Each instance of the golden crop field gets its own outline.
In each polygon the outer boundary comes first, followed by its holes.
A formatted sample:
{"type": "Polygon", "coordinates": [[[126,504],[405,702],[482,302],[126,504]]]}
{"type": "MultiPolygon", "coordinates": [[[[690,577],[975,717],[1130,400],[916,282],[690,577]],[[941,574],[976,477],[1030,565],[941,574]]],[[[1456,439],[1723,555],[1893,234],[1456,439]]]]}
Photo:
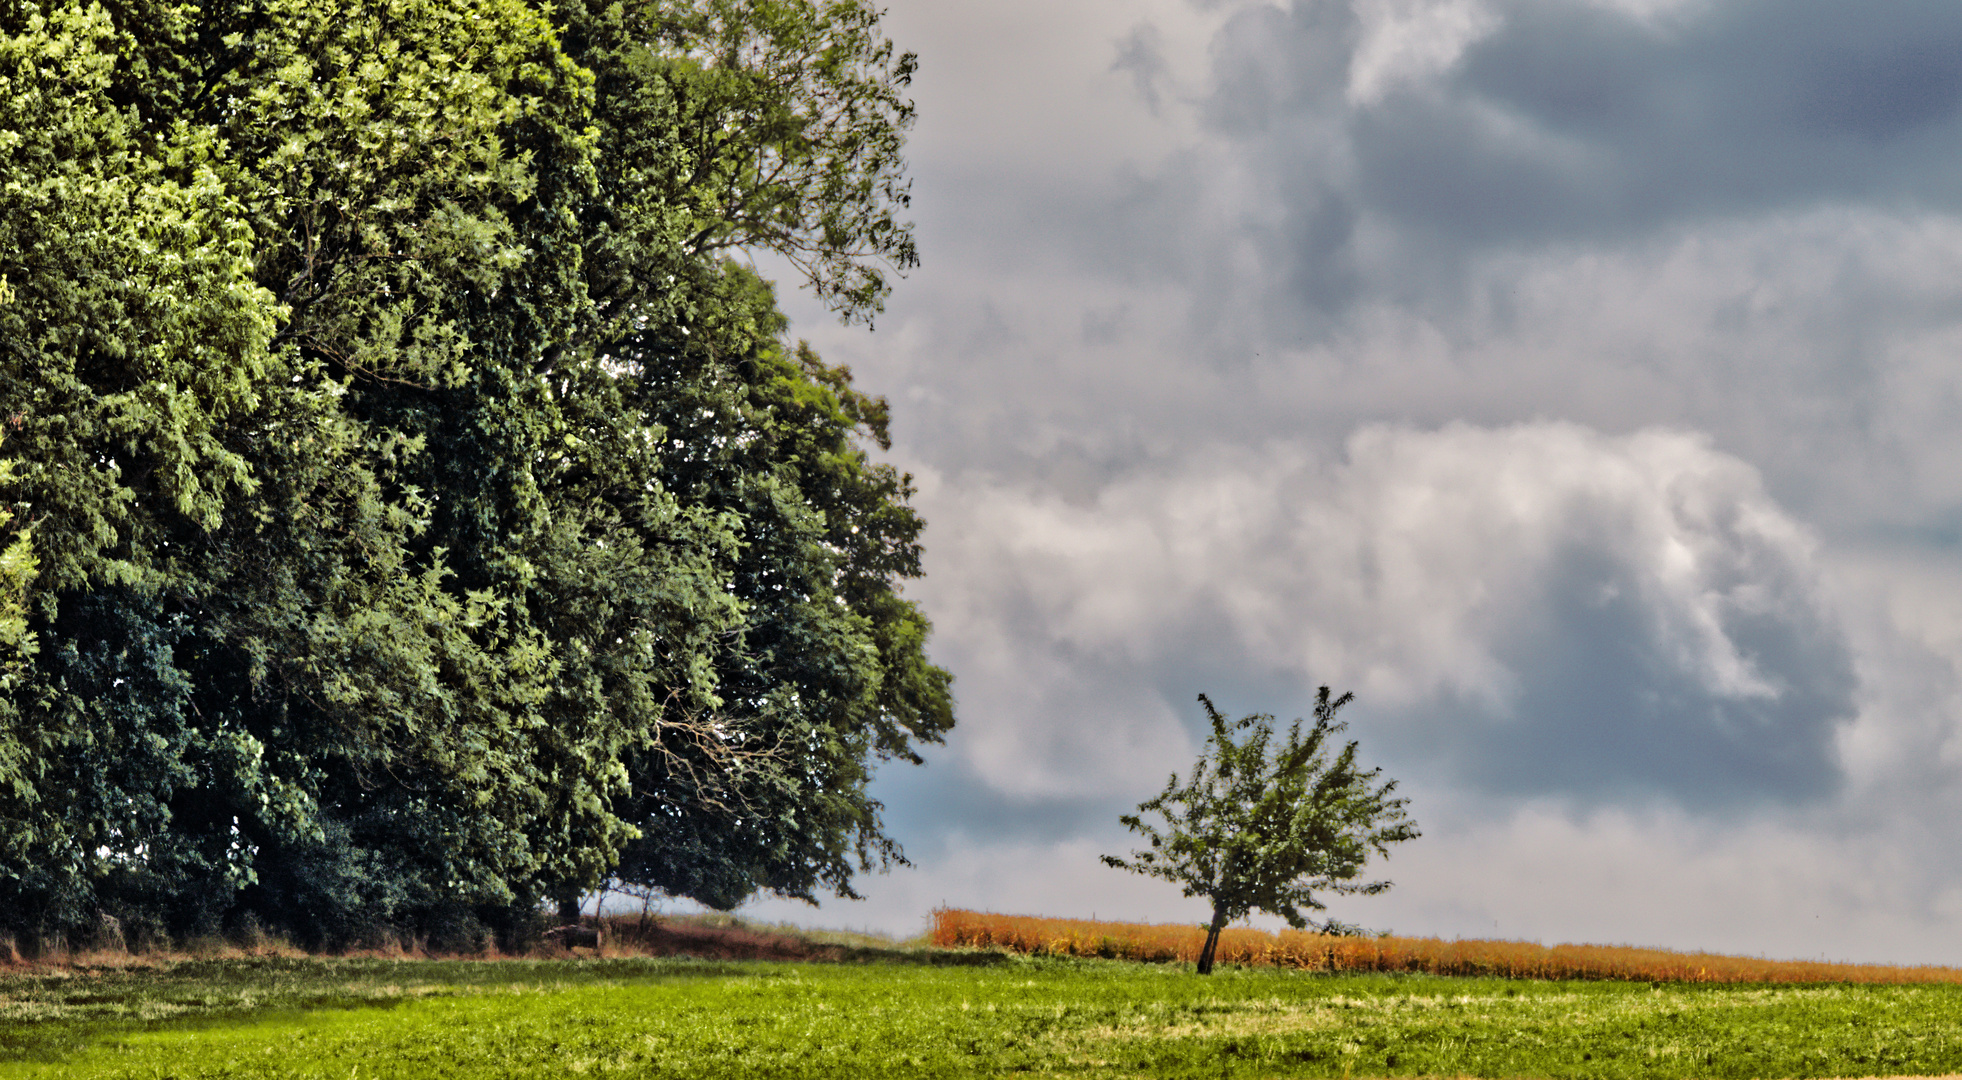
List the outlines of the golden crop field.
{"type": "MultiPolygon", "coordinates": [[[[1962,983],[1962,968],[1929,966],[1897,966],[1771,959],[1620,946],[1565,944],[1546,946],[1531,942],[1398,937],[1340,937],[1287,929],[1275,934],[1247,927],[1229,927],[1222,933],[1217,952],[1218,962],[1288,967],[1334,972],[1416,972],[1452,976],[1722,983],[1962,983]]],[[[932,914],[931,943],[943,947],[998,947],[1028,954],[1114,958],[1149,961],[1196,961],[1206,930],[1197,924],[1141,924],[997,914],[958,909],[939,909],[932,914]]]]}

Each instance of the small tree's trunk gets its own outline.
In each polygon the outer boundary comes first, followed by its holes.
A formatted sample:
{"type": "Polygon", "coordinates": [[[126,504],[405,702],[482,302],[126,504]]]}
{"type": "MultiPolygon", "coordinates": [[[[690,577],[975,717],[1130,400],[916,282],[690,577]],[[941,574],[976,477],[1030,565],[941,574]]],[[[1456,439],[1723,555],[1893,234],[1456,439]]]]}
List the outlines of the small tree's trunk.
{"type": "Polygon", "coordinates": [[[1209,975],[1212,971],[1217,943],[1227,919],[1226,912],[1223,906],[1216,905],[1213,919],[1198,961],[1197,971],[1198,975],[1209,975]]]}

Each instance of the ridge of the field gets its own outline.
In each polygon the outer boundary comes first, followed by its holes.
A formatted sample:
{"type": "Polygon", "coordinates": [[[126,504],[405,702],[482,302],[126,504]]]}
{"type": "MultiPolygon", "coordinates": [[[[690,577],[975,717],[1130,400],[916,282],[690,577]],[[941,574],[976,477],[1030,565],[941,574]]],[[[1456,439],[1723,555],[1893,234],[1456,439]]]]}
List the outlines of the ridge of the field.
{"type": "MultiPolygon", "coordinates": [[[[1341,973],[1396,972],[1513,978],[1706,983],[1848,983],[1871,984],[1962,983],[1962,968],[1773,959],[1616,945],[1554,944],[1504,940],[1332,935],[1284,929],[1276,934],[1250,927],[1227,927],[1221,935],[1215,960],[1222,963],[1285,967],[1341,973]]],[[[1155,962],[1194,962],[1203,946],[1207,928],[1194,924],[1145,924],[1015,915],[944,908],[933,911],[928,943],[944,948],[998,948],[1036,955],[1099,957],[1155,962]]]]}
{"type": "MultiPolygon", "coordinates": [[[[132,948],[95,941],[71,944],[58,938],[27,946],[0,935],[0,972],[106,971],[194,962],[321,958],[395,960],[545,960],[587,958],[686,957],[703,960],[769,960],[823,962],[851,962],[885,958],[919,959],[930,953],[942,953],[922,937],[902,942],[876,933],[764,922],[722,913],[647,915],[612,913],[581,918],[582,928],[600,931],[597,937],[572,947],[558,931],[548,932],[525,948],[507,952],[486,941],[476,948],[441,948],[417,938],[382,938],[363,946],[312,953],[279,936],[259,933],[158,943],[132,948]]],[[[939,962],[973,962],[974,957],[940,956],[939,962]]]]}

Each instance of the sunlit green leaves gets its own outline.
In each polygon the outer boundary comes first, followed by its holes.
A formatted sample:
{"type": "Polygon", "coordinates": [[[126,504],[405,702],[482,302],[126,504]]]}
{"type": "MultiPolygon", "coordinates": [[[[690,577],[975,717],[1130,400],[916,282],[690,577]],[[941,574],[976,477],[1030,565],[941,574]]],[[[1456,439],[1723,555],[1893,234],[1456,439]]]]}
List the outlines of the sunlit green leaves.
{"type": "Polygon", "coordinates": [[[1103,855],[1105,864],[1178,883],[1187,897],[1205,896],[1214,906],[1208,937],[1198,967],[1209,973],[1219,932],[1225,925],[1257,910],[1279,915],[1298,929],[1308,924],[1302,909],[1323,910],[1315,892],[1374,893],[1388,889],[1389,882],[1356,883],[1370,854],[1387,855],[1389,846],[1421,835],[1404,810],[1408,800],[1392,797],[1397,784],[1356,765],[1356,740],[1331,755],[1328,741],[1347,727],[1334,716],[1354,695],[1335,697],[1323,686],[1317,696],[1314,725],[1305,731],[1298,719],[1276,745],[1273,717],[1259,713],[1231,721],[1200,694],[1212,731],[1185,785],[1173,774],[1162,792],[1119,820],[1149,843],[1128,860],[1103,855]],[[1160,815],[1167,825],[1163,831],[1141,818],[1148,813],[1160,815]]]}
{"type": "Polygon", "coordinates": [[[750,2],[552,10],[512,0],[111,0],[0,5],[0,415],[17,469],[4,495],[17,527],[0,557],[0,642],[26,658],[0,707],[0,922],[31,932],[77,926],[110,911],[134,929],[201,934],[250,917],[314,941],[353,941],[392,925],[460,936],[520,929],[539,899],[593,887],[670,821],[694,822],[686,860],[718,870],[716,898],[848,884],[853,869],[896,854],[864,792],[869,755],[904,756],[952,723],[945,674],[924,660],[925,622],[894,586],[919,570],[907,482],[866,459],[856,440],[883,441],[883,408],[813,358],[786,361],[774,299],[720,259],[738,247],[784,249],[846,313],[868,314],[886,288],[872,263],[911,264],[898,145],[912,108],[898,96],[909,74],[863,4],[750,2]],[[708,382],[689,390],[634,369],[639,349],[692,339],[708,382]],[[698,388],[746,433],[734,457],[674,412],[698,388]],[[808,582],[788,604],[755,584],[770,572],[808,582]],[[693,460],[721,462],[713,478],[686,476],[693,460]]]}
{"type": "Polygon", "coordinates": [[[607,203],[619,211],[605,240],[608,259],[643,259],[652,244],[672,244],[695,257],[767,249],[789,259],[842,317],[868,321],[882,309],[890,271],[904,272],[919,263],[911,224],[901,218],[911,199],[901,150],[915,110],[905,94],[917,63],[880,34],[878,9],[866,0],[635,0],[611,5],[588,0],[566,6],[572,51],[596,73],[605,106],[596,113],[609,151],[600,162],[607,203]]]}

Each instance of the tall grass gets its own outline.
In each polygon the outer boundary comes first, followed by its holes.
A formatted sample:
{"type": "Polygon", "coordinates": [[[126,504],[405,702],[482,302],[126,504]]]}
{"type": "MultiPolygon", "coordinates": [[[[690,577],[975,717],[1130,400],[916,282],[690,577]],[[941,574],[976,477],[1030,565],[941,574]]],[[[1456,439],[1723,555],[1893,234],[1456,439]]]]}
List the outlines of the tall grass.
{"type": "Polygon", "coordinates": [[[685,956],[703,959],[764,959],[826,961],[861,961],[873,956],[917,951],[924,939],[901,943],[874,933],[804,928],[785,923],[765,923],[725,914],[647,915],[629,913],[582,917],[582,924],[602,931],[599,948],[568,948],[549,933],[505,951],[487,937],[474,947],[439,948],[413,935],[382,934],[365,944],[315,952],[300,948],[285,937],[250,926],[238,934],[175,940],[155,934],[132,948],[124,943],[75,945],[55,934],[23,948],[12,936],[0,935],[0,978],[19,973],[159,968],[190,962],[317,958],[443,961],[537,960],[685,956]]]}
{"type": "MultiPolygon", "coordinates": [[[[1328,972],[1411,972],[1456,976],[1709,983],[1960,983],[1962,968],[1926,966],[1895,966],[1809,961],[1792,961],[1618,946],[1564,944],[1545,946],[1530,942],[1396,937],[1343,937],[1289,930],[1273,933],[1247,927],[1230,927],[1221,934],[1217,955],[1218,962],[1285,967],[1328,972]]],[[[1206,930],[1196,924],[1139,924],[1009,915],[940,908],[933,913],[929,942],[940,947],[995,947],[1035,955],[1117,958],[1152,962],[1197,961],[1206,930]]]]}

